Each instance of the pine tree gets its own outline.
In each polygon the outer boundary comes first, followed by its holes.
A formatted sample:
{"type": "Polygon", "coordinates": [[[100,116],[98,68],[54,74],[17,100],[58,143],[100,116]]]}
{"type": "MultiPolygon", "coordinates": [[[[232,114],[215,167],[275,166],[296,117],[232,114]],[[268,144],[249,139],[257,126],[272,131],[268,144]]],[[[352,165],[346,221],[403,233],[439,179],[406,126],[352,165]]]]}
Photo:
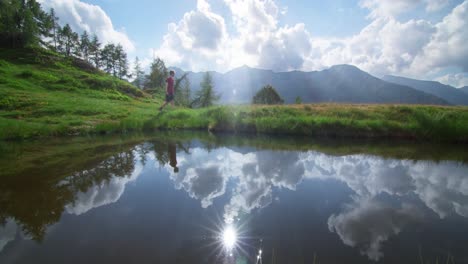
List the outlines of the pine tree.
{"type": "Polygon", "coordinates": [[[58,50],[62,53],[68,57],[69,57],[76,54],[79,49],[79,38],[77,33],[73,32],[69,24],[66,24],[59,32],[58,50]]]}
{"type": "Polygon", "coordinates": [[[274,88],[270,85],[266,85],[259,91],[255,95],[252,100],[253,104],[282,104],[285,102],[284,101],[279,95],[274,88]]]}
{"type": "Polygon", "coordinates": [[[111,43],[110,44],[106,44],[100,53],[100,59],[102,63],[103,70],[110,74],[113,74],[115,77],[115,70],[114,66],[115,66],[114,62],[115,54],[115,45],[111,43]]]}
{"type": "Polygon", "coordinates": [[[186,107],[190,107],[191,101],[191,96],[190,81],[187,77],[189,73],[184,73],[181,78],[180,78],[176,80],[175,93],[176,100],[175,100],[177,104],[186,107]]]}
{"type": "Polygon", "coordinates": [[[90,50],[91,43],[89,39],[89,36],[86,30],[85,30],[80,37],[80,43],[79,48],[80,46],[80,52],[82,57],[85,61],[89,62],[90,50]]]}
{"type": "Polygon", "coordinates": [[[10,1],[2,0],[0,3],[0,43],[1,45],[13,48],[39,45],[41,40],[42,34],[45,30],[44,29],[47,24],[47,15],[42,10],[39,3],[34,0],[8,0],[10,1]]]}
{"type": "Polygon", "coordinates": [[[196,99],[192,102],[192,106],[199,107],[208,107],[213,105],[220,99],[220,95],[216,94],[214,90],[214,87],[211,75],[208,71],[204,76],[202,82],[200,83],[201,89],[202,90],[197,91],[195,98],[196,99]]]}
{"type": "Polygon", "coordinates": [[[154,59],[150,67],[150,71],[149,75],[146,76],[145,81],[144,88],[147,89],[152,89],[164,87],[166,77],[168,76],[168,71],[166,67],[164,62],[159,58],[155,58],[157,59],[154,59]]]}
{"type": "Polygon", "coordinates": [[[58,23],[59,18],[55,15],[55,11],[52,7],[49,12],[49,16],[50,30],[49,36],[51,39],[51,45],[55,51],[57,51],[58,45],[59,32],[61,29],[59,24],[58,23]]]}
{"type": "Polygon", "coordinates": [[[141,88],[142,88],[143,82],[144,73],[142,69],[141,70],[141,65],[137,56],[135,59],[135,61],[133,71],[133,75],[135,78],[133,82],[132,82],[136,87],[141,88]]]}
{"type": "Polygon", "coordinates": [[[98,37],[94,34],[90,43],[89,51],[89,55],[90,59],[93,63],[96,68],[100,68],[101,66],[101,44],[98,39],[98,37]]]}
{"type": "Polygon", "coordinates": [[[123,79],[129,76],[128,69],[128,64],[127,55],[123,48],[122,44],[118,44],[115,48],[114,55],[114,66],[116,75],[113,75],[118,77],[121,79],[123,79]]]}

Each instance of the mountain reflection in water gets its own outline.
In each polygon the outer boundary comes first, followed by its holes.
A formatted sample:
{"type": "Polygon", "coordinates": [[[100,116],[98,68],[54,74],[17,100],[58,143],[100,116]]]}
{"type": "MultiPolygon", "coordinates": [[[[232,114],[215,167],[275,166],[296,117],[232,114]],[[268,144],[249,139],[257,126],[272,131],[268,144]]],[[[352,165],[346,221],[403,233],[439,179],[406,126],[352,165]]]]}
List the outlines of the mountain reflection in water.
{"type": "Polygon", "coordinates": [[[34,154],[43,151],[19,147],[11,166],[6,164],[0,185],[0,263],[27,263],[33,260],[43,260],[49,263],[74,262],[123,262],[197,263],[258,262],[260,249],[263,263],[310,263],[317,258],[321,263],[364,262],[415,262],[422,258],[433,262],[437,259],[452,259],[458,263],[468,260],[466,233],[468,229],[468,167],[464,158],[457,160],[412,156],[407,159],[400,157],[402,148],[378,146],[382,153],[371,147],[349,148],[342,146],[321,146],[287,142],[274,145],[272,138],[266,140],[204,137],[198,140],[167,136],[132,141],[112,140],[103,145],[78,143],[83,148],[51,149],[48,156],[34,154]],[[227,256],[219,245],[219,231],[230,225],[241,228],[234,256],[227,256]],[[70,259],[65,255],[75,248],[80,252],[80,258],[70,259]],[[67,246],[61,245],[63,253],[57,253],[58,241],[66,241],[67,246]],[[78,160],[71,165],[69,159],[78,160]]]}

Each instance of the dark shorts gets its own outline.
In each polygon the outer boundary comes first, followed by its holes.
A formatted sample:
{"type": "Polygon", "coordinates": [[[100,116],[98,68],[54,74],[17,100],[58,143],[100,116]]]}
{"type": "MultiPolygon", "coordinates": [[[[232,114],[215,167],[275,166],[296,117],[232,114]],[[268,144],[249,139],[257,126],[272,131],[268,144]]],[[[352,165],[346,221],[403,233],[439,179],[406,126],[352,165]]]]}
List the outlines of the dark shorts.
{"type": "Polygon", "coordinates": [[[174,95],[172,94],[173,95],[169,94],[166,94],[166,102],[170,102],[174,100],[174,95]]]}

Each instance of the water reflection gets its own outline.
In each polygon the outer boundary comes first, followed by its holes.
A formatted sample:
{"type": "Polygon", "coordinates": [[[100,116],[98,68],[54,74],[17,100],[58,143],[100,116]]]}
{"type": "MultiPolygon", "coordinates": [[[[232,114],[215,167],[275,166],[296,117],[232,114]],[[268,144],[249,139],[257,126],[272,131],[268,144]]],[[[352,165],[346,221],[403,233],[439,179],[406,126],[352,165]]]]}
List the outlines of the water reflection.
{"type": "Polygon", "coordinates": [[[171,175],[177,189],[184,189],[191,197],[200,200],[202,208],[210,206],[216,198],[221,197],[225,194],[227,181],[235,182],[229,201],[224,206],[224,218],[226,223],[231,223],[242,214],[250,214],[252,210],[265,207],[272,203],[274,189],[295,190],[302,181],[308,179],[337,180],[345,184],[354,192],[351,203],[345,205],[341,212],[331,215],[327,222],[330,231],[336,233],[346,245],[359,248],[361,252],[373,260],[378,260],[384,255],[381,251],[382,243],[401,232],[405,227],[421,223],[425,217],[424,212],[413,201],[392,203],[381,199],[382,194],[392,195],[404,200],[411,195],[417,195],[423,203],[441,218],[455,214],[466,217],[468,206],[468,167],[461,163],[448,161],[437,163],[422,161],[414,161],[387,159],[367,155],[331,156],[312,151],[304,152],[280,151],[259,151],[243,153],[224,148],[207,151],[202,148],[194,148],[191,155],[182,155],[180,165],[181,173],[171,175]]]}
{"type": "Polygon", "coordinates": [[[422,222],[424,216],[421,210],[413,204],[408,203],[404,203],[396,207],[373,198],[356,198],[357,200],[352,203],[347,205],[343,211],[338,214],[330,216],[328,220],[328,226],[330,231],[338,234],[341,239],[346,245],[360,248],[361,252],[373,260],[378,260],[384,255],[381,251],[381,244],[385,242],[390,237],[399,233],[408,226],[422,222]]]}
{"type": "Polygon", "coordinates": [[[57,175],[50,175],[45,179],[34,177],[8,178],[1,182],[0,189],[1,196],[0,205],[0,222],[7,226],[8,219],[15,219],[16,224],[20,226],[25,234],[40,242],[45,236],[47,227],[59,221],[61,216],[64,211],[78,215],[96,207],[115,202],[123,192],[126,183],[135,179],[139,173],[135,166],[134,152],[131,150],[113,155],[91,168],[76,172],[64,177],[57,175]]]}
{"type": "MultiPolygon", "coordinates": [[[[295,232],[313,226],[320,226],[320,238],[324,240],[323,245],[333,245],[337,241],[373,261],[384,260],[391,251],[387,246],[401,234],[422,226],[432,226],[433,219],[463,219],[463,230],[468,230],[468,165],[459,161],[438,161],[399,159],[366,154],[329,155],[319,151],[304,149],[300,151],[280,148],[275,150],[222,142],[219,138],[212,141],[182,140],[164,138],[150,140],[106,151],[106,157],[85,159],[81,164],[87,164],[71,171],[65,165],[62,170],[56,167],[47,175],[12,174],[4,177],[0,184],[0,253],[10,244],[21,239],[26,240],[43,241],[52,225],[60,222],[63,215],[86,217],[89,212],[117,203],[126,192],[127,187],[131,182],[142,192],[152,191],[138,178],[147,172],[152,178],[169,177],[172,188],[197,201],[198,208],[187,208],[187,201],[175,200],[165,200],[165,210],[158,210],[157,214],[168,217],[168,223],[175,220],[168,216],[176,208],[182,208],[180,214],[190,217],[188,213],[200,210],[204,213],[211,208],[220,216],[219,226],[231,226],[243,221],[250,221],[252,239],[241,253],[252,263],[260,259],[265,260],[289,260],[293,257],[284,252],[298,250],[290,247],[284,239],[292,234],[300,241],[305,241],[295,247],[322,246],[309,241],[318,234],[295,232]],[[267,237],[271,246],[259,255],[258,239],[267,237]],[[285,224],[281,222],[283,206],[293,212],[286,216],[293,221],[285,224]],[[317,189],[320,184],[328,188],[322,193],[317,189]],[[285,235],[279,229],[284,229],[291,234],[285,235]]],[[[224,245],[232,249],[238,241],[232,242],[236,234],[229,232],[223,236],[224,245]]],[[[197,255],[193,248],[197,243],[191,241],[185,250],[197,255]]],[[[139,198],[133,206],[138,208],[138,203],[149,203],[139,198]]],[[[206,223],[197,223],[198,228],[206,227],[206,223]]],[[[142,227],[152,230],[155,226],[147,225],[142,227]]],[[[135,217],[146,218],[144,213],[135,217]]],[[[182,257],[190,262],[187,254],[182,257]]],[[[170,193],[171,189],[167,187],[165,193],[170,193]]],[[[162,199],[168,194],[160,193],[162,199]]],[[[354,255],[348,252],[345,258],[354,255]]],[[[458,254],[460,247],[454,247],[458,254]]],[[[143,211],[151,211],[149,206],[143,211]]],[[[147,243],[143,240],[137,243],[147,243]]]]}

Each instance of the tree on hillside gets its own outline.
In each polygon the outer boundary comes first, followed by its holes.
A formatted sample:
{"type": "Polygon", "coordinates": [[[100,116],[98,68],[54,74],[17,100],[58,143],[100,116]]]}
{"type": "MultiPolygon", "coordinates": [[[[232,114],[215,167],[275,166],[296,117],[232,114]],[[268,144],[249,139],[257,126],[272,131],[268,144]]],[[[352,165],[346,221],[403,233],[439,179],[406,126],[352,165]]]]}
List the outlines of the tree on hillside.
{"type": "Polygon", "coordinates": [[[86,30],[81,34],[80,39],[79,47],[80,49],[80,54],[83,59],[88,62],[89,62],[90,50],[91,42],[89,38],[89,36],[86,30]]]}
{"type": "Polygon", "coordinates": [[[101,44],[98,39],[98,37],[94,34],[91,41],[90,40],[89,53],[89,57],[92,62],[96,68],[100,68],[101,66],[101,59],[100,61],[101,55],[101,44]]]}
{"type": "Polygon", "coordinates": [[[118,44],[115,48],[114,53],[114,72],[115,72],[114,76],[118,77],[121,79],[123,79],[129,76],[127,55],[123,48],[122,44],[118,44]]]}
{"type": "Polygon", "coordinates": [[[62,53],[66,56],[69,57],[76,54],[79,49],[79,37],[77,33],[72,30],[69,24],[66,24],[59,32],[58,51],[62,53]]]}
{"type": "Polygon", "coordinates": [[[52,47],[54,51],[57,51],[58,47],[59,32],[61,28],[59,24],[58,23],[59,18],[56,16],[55,11],[52,7],[49,12],[48,16],[49,28],[48,26],[49,32],[48,36],[50,39],[49,47],[50,46],[52,47]]]}
{"type": "Polygon", "coordinates": [[[191,99],[190,82],[188,78],[188,73],[184,73],[181,77],[176,79],[175,86],[174,85],[175,93],[175,100],[178,105],[186,107],[190,107],[191,99]]]}
{"type": "Polygon", "coordinates": [[[113,74],[114,76],[116,75],[114,66],[114,62],[115,54],[114,56],[115,50],[115,45],[111,43],[109,43],[104,46],[100,53],[100,61],[102,62],[102,66],[103,70],[109,74],[113,74]]]}
{"type": "Polygon", "coordinates": [[[131,83],[133,84],[137,87],[141,89],[143,84],[144,73],[141,67],[141,65],[138,57],[135,58],[135,59],[133,71],[133,75],[135,78],[133,82],[131,83]]]}
{"type": "Polygon", "coordinates": [[[284,100],[280,97],[276,90],[270,85],[266,85],[259,91],[256,94],[253,98],[252,103],[255,104],[283,104],[284,100]]]}
{"type": "Polygon", "coordinates": [[[208,107],[213,105],[220,99],[220,95],[216,94],[214,90],[214,87],[211,75],[209,72],[206,72],[201,83],[200,84],[201,88],[196,94],[194,101],[192,102],[192,106],[197,107],[208,107]]]}
{"type": "Polygon", "coordinates": [[[41,40],[42,35],[40,35],[48,30],[44,29],[47,25],[46,20],[48,16],[41,8],[39,3],[34,0],[2,0],[0,3],[0,44],[7,47],[16,48],[39,45],[41,40]]]}
{"type": "Polygon", "coordinates": [[[145,81],[144,88],[147,89],[152,89],[164,87],[165,81],[168,75],[168,70],[165,65],[164,61],[159,58],[155,58],[157,59],[154,59],[150,67],[150,71],[149,75],[146,76],[145,81]]]}

